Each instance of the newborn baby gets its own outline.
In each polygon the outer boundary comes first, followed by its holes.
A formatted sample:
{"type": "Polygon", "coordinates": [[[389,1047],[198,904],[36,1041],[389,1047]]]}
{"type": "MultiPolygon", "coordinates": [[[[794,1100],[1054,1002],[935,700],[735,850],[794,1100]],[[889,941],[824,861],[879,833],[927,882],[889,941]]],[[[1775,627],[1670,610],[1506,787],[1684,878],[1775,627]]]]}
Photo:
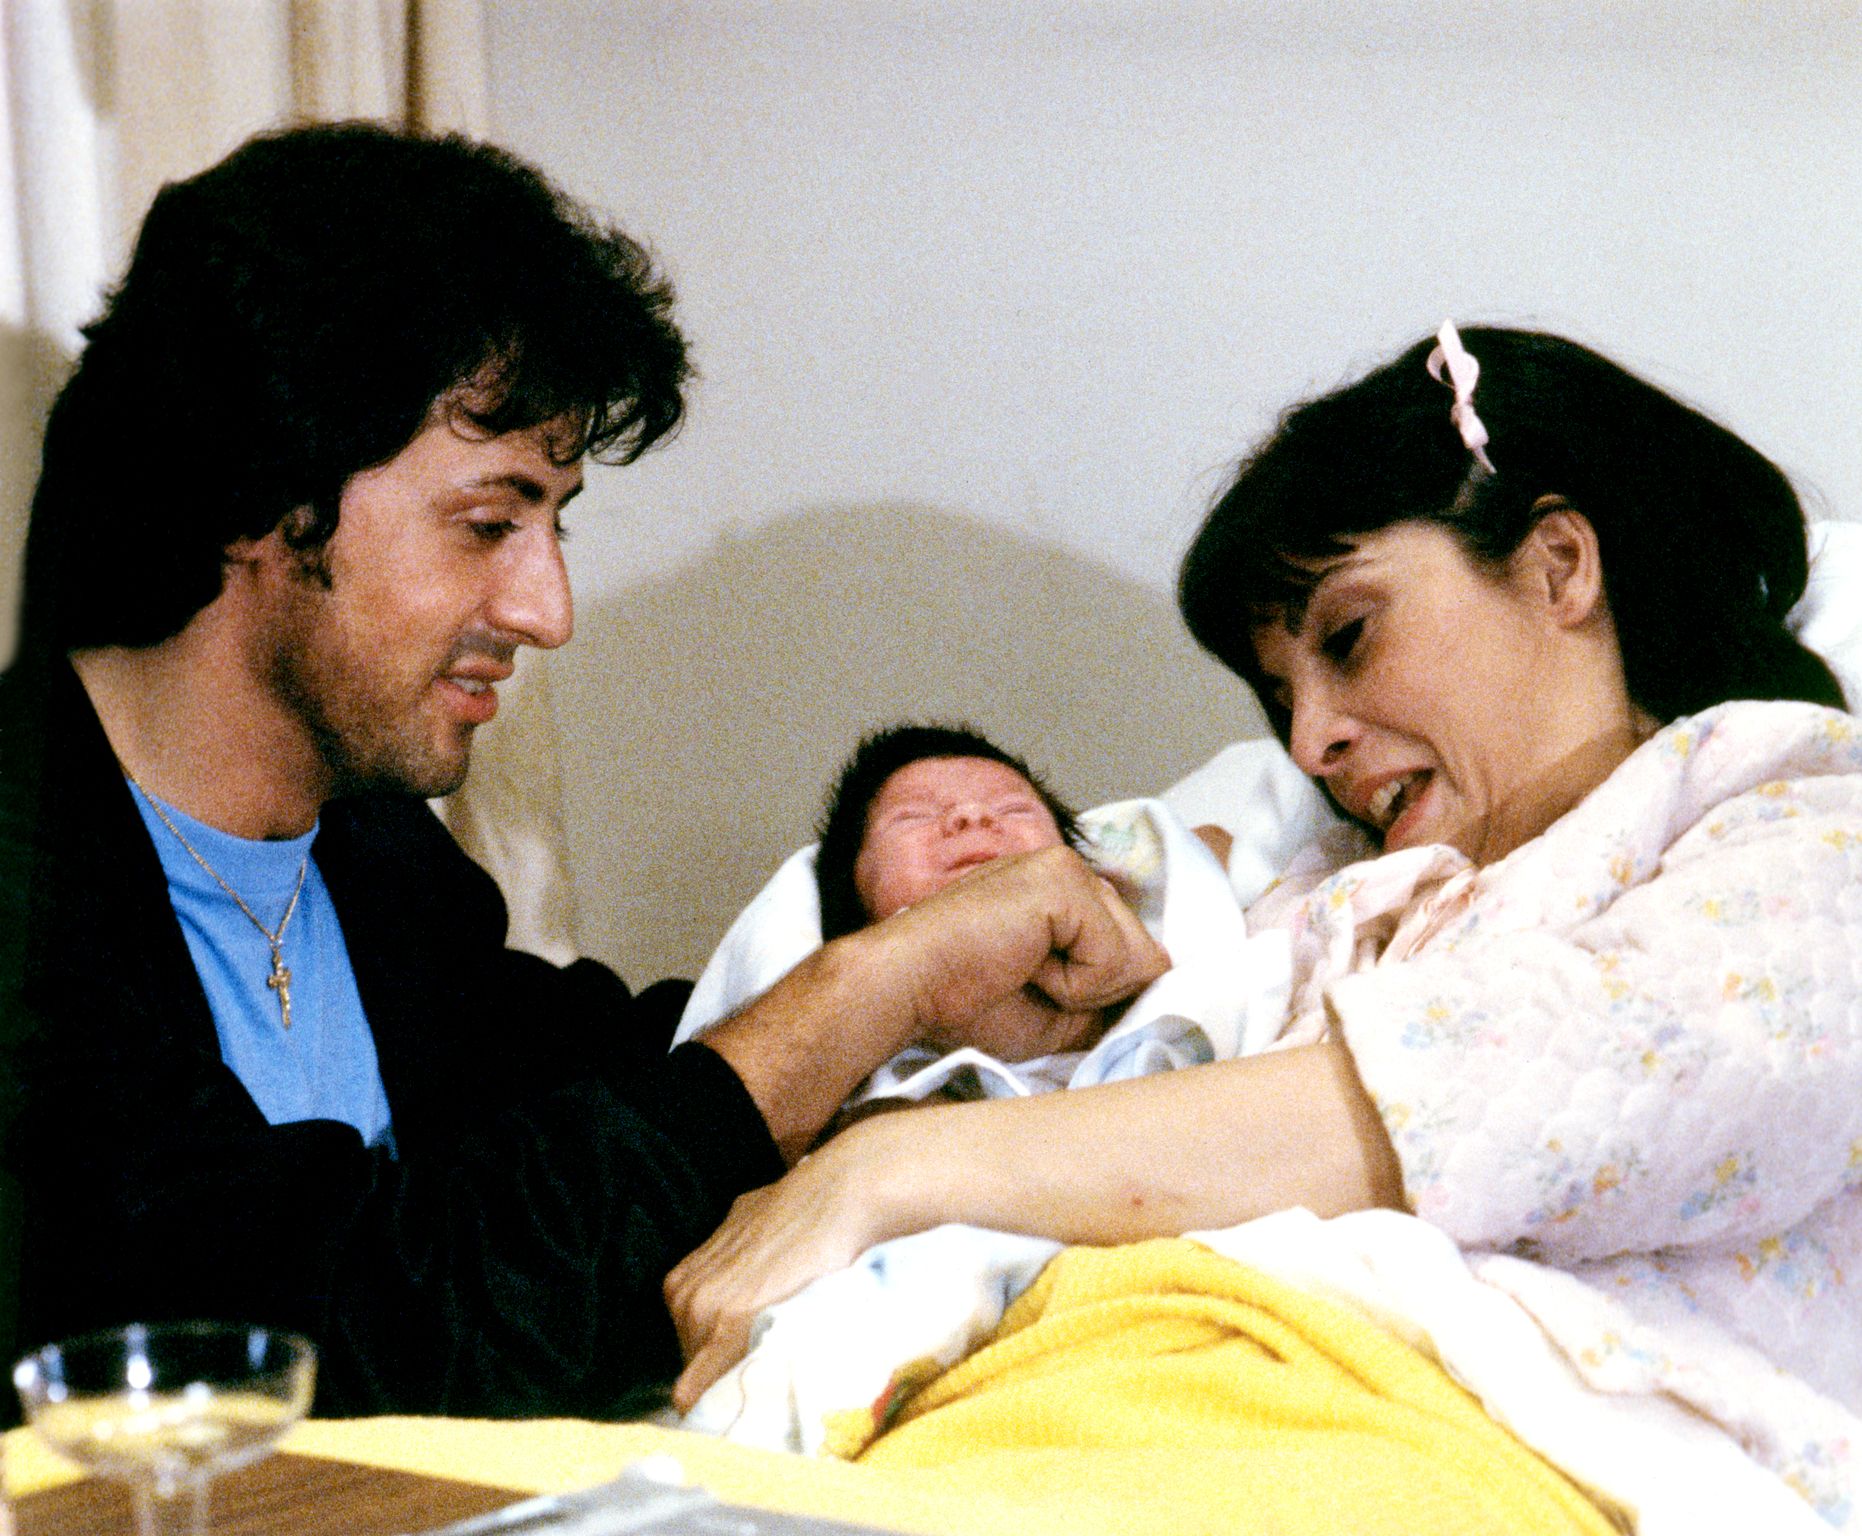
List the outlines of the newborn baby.
{"type": "Polygon", "coordinates": [[[869,736],[844,764],[828,796],[816,846],[796,851],[738,916],[698,981],[675,1038],[689,1040],[762,991],[822,943],[866,928],[981,870],[994,859],[1090,843],[1092,863],[1112,879],[1172,957],[1173,967],[1130,1003],[1100,1014],[1057,1015],[1051,1000],[1030,990],[1003,999],[969,1024],[977,1044],[929,1039],[908,1047],[860,1086],[839,1121],[928,1097],[1018,1096],[1133,1077],[1260,1049],[1285,1012],[1288,959],[1282,934],[1270,956],[1251,943],[1228,875],[1185,825],[1159,800],[1131,799],[1099,807],[1086,817],[1086,830],[1021,760],[968,729],[904,724],[869,736]],[[1039,1010],[1044,1038],[1066,1037],[1070,1045],[1029,1061],[1011,1042],[1028,1040],[1029,1009],[1039,1010]]]}
{"type": "MultiPolygon", "coordinates": [[[[1079,841],[1074,815],[1022,761],[965,727],[902,725],[866,737],[842,769],[829,796],[820,830],[816,869],[824,940],[831,940],[904,909],[996,858],[1079,841]]],[[[1064,1049],[1082,1049],[1100,1034],[1105,1020],[1098,1011],[1080,1014],[1064,1049]]],[[[1054,1009],[1044,996],[1029,990],[996,1006],[1002,1010],[1054,1009]]]]}

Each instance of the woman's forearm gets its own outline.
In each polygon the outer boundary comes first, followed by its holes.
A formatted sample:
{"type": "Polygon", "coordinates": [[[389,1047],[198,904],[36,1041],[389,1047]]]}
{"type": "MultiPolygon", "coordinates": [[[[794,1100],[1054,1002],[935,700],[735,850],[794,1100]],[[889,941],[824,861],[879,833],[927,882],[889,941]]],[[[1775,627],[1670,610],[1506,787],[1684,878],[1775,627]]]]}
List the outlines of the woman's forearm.
{"type": "Polygon", "coordinates": [[[1232,1224],[1296,1205],[1323,1215],[1403,1203],[1400,1171],[1386,1131],[1342,1044],[1325,1043],[1083,1090],[1009,1101],[934,1107],[855,1129],[842,1153],[874,1171],[871,1241],[955,1220],[1074,1242],[1113,1243],[1232,1224]]]}
{"type": "Polygon", "coordinates": [[[780,1182],[741,1198],[722,1227],[669,1275],[665,1292],[689,1362],[674,1399],[684,1409],[744,1352],[755,1314],[878,1242],[948,1222],[963,1222],[1079,1243],[1109,1244],[1232,1224],[1297,1205],[1325,1215],[1402,1202],[1400,1172],[1386,1132],[1342,1044],[1329,1043],[1036,1098],[935,1106],[860,1122],[807,1158],[780,1182]]]}

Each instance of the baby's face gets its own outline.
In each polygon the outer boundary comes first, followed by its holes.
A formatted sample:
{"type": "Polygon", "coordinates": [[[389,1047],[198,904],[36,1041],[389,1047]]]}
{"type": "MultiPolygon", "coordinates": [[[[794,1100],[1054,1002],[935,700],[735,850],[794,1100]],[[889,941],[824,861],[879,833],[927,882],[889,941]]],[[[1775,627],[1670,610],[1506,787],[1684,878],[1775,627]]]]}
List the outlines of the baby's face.
{"type": "Polygon", "coordinates": [[[854,866],[855,885],[870,919],[876,921],[916,903],[979,866],[1007,854],[1055,846],[1064,841],[1057,823],[1029,782],[1006,765],[981,757],[924,758],[897,771],[887,780],[869,808],[865,836],[854,866]]]}

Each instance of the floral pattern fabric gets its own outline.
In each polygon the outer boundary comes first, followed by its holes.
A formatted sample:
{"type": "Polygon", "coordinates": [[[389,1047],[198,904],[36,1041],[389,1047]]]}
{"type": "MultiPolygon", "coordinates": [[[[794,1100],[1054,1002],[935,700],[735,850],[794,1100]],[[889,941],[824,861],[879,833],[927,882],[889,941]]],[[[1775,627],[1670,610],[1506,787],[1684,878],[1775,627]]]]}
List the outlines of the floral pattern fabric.
{"type": "Polygon", "coordinates": [[[1449,848],[1415,848],[1335,870],[1298,869],[1250,910],[1250,927],[1286,930],[1295,954],[1294,1008],[1283,1043],[1336,1034],[1345,1040],[1398,1153],[1410,1207],[1469,1253],[1477,1273],[1524,1304],[1594,1387],[1666,1393],[1720,1423],[1839,1527],[1862,1529],[1855,1496],[1862,1406],[1862,721],[1811,705],[1745,702],[1723,705],[1660,730],[1579,806],[1508,858],[1478,870],[1449,848]]]}

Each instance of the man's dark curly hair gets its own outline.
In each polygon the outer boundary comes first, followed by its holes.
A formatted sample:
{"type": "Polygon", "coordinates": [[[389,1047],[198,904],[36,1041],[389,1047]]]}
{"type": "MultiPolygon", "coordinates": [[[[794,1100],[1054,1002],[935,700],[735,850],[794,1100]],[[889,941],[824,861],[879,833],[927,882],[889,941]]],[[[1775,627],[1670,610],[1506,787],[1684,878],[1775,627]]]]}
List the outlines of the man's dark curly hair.
{"type": "Polygon", "coordinates": [[[817,832],[816,880],[821,904],[823,940],[831,940],[865,927],[870,920],[855,883],[855,865],[866,834],[870,808],[890,777],[915,762],[932,758],[979,758],[1003,764],[1027,781],[1056,822],[1066,843],[1078,847],[1080,838],[1076,816],[1024,762],[965,725],[899,724],[867,734],[844,765],[829,793],[817,832]]]}
{"type": "Polygon", "coordinates": [[[679,423],[688,368],[684,341],[671,319],[672,293],[640,245],[591,217],[532,168],[502,150],[454,136],[428,137],[361,123],[262,134],[201,175],[163,187],[144,222],[128,272],[86,334],[89,344],[50,413],[27,547],[25,638],[59,648],[154,644],[176,633],[221,591],[223,550],[240,537],[263,537],[300,508],[309,512],[288,525],[294,545],[313,551],[334,533],[344,483],[397,455],[443,401],[459,430],[495,435],[568,416],[585,427],[551,452],[629,462],[679,423]]]}

